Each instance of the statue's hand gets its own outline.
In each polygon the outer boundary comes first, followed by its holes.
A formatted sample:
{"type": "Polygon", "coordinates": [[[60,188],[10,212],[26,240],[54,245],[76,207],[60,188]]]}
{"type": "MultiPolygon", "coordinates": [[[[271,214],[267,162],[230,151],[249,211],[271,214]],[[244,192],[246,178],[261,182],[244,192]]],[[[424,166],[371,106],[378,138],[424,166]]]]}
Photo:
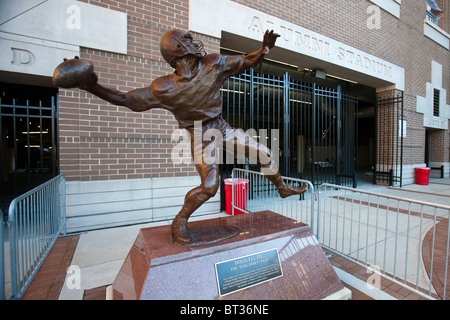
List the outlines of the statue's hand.
{"type": "Polygon", "coordinates": [[[275,33],[274,32],[273,30],[269,32],[269,30],[267,30],[264,35],[263,43],[262,47],[264,48],[262,49],[266,51],[266,55],[269,51],[269,50],[273,48],[278,37],[280,37],[280,35],[275,33]]]}
{"type": "Polygon", "coordinates": [[[88,91],[92,88],[96,86],[98,81],[98,78],[95,72],[92,72],[91,75],[90,79],[79,87],[81,89],[88,91]]]}

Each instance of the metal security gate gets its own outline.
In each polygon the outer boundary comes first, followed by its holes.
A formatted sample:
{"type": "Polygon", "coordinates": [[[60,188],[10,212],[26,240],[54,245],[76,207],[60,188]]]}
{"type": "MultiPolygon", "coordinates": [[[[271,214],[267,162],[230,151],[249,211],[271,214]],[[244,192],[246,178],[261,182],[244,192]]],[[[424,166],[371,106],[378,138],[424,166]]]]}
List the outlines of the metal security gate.
{"type": "Polygon", "coordinates": [[[357,111],[358,101],[356,95],[344,93],[339,85],[336,89],[322,87],[312,84],[290,81],[289,113],[287,115],[290,120],[290,130],[287,156],[285,160],[288,170],[283,173],[288,176],[311,180],[316,186],[327,182],[342,185],[356,185],[357,111]]]}
{"type": "Polygon", "coordinates": [[[1,135],[0,154],[1,163],[0,170],[0,207],[4,214],[8,211],[9,203],[16,197],[52,178],[57,175],[57,138],[56,121],[57,117],[56,106],[56,89],[0,83],[0,131],[1,135]]]}
{"type": "Polygon", "coordinates": [[[387,184],[391,186],[402,186],[403,143],[404,131],[406,129],[403,105],[403,91],[395,90],[377,93],[376,99],[375,116],[377,134],[376,132],[375,154],[376,156],[374,169],[373,180],[373,184],[387,184]]]}
{"type": "MultiPolygon", "coordinates": [[[[242,129],[280,155],[279,163],[280,171],[283,175],[312,181],[315,186],[326,182],[356,186],[357,111],[358,100],[356,95],[342,92],[341,87],[333,88],[320,87],[314,83],[305,83],[292,80],[287,72],[281,77],[258,74],[251,68],[244,74],[228,79],[222,86],[223,116],[233,127],[242,129]]],[[[230,177],[231,170],[236,167],[258,170],[257,166],[247,162],[222,165],[222,177],[230,177]]]]}

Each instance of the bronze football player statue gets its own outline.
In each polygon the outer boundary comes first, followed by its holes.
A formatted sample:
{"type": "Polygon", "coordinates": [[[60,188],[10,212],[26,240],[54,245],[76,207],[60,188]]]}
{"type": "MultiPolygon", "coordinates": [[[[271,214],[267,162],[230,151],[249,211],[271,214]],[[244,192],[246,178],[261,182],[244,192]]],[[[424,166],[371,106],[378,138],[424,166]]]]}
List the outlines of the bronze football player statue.
{"type": "MultiPolygon", "coordinates": [[[[220,89],[226,79],[241,73],[246,69],[257,66],[274,46],[278,35],[272,31],[265,31],[261,49],[246,55],[229,56],[217,54],[206,54],[200,41],[194,41],[190,33],[179,30],[171,30],[162,37],[160,49],[162,56],[176,71],[172,74],[160,77],[154,80],[149,87],[133,90],[126,93],[104,87],[97,83],[97,77],[90,62],[78,58],[64,62],[69,65],[71,61],[79,67],[65,67],[66,73],[59,67],[55,70],[54,83],[60,86],[72,87],[66,84],[60,85],[62,78],[80,77],[75,69],[80,68],[79,74],[84,72],[85,79],[81,85],[78,78],[75,86],[85,90],[113,104],[127,107],[136,112],[141,112],[156,108],[163,108],[173,113],[181,128],[187,129],[191,139],[191,155],[202,154],[205,149],[215,150],[216,143],[215,139],[194,144],[194,124],[201,121],[202,133],[209,129],[219,130],[223,136],[223,142],[227,144],[231,143],[233,147],[240,146],[245,148],[246,154],[257,154],[257,160],[266,176],[276,187],[282,198],[305,192],[307,187],[294,187],[285,183],[282,178],[268,148],[247,135],[241,130],[234,130],[222,117],[222,103],[220,89]]],[[[195,240],[188,226],[188,220],[192,213],[208,200],[215,195],[219,187],[219,167],[217,163],[210,163],[203,160],[194,162],[201,179],[201,185],[193,189],[186,194],[183,207],[171,224],[172,242],[180,246],[192,246],[195,240]]]]}

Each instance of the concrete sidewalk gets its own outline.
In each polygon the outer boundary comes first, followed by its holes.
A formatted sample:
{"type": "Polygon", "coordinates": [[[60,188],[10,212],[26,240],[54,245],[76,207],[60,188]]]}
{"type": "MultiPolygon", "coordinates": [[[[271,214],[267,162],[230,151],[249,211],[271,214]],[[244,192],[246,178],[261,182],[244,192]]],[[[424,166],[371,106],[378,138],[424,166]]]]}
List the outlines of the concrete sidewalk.
{"type": "MultiPolygon", "coordinates": [[[[84,291],[100,287],[109,285],[113,283],[122,265],[138,234],[140,229],[150,227],[154,227],[164,225],[170,225],[172,221],[164,221],[124,227],[120,227],[102,230],[88,232],[81,235],[72,260],[72,266],[78,267],[81,275],[81,285],[79,289],[68,289],[67,285],[63,285],[59,298],[61,300],[83,300],[84,291]]],[[[227,215],[223,213],[215,214],[192,218],[190,221],[194,221],[204,219],[210,219],[222,217],[227,215]]]]}
{"type": "Polygon", "coordinates": [[[358,189],[367,191],[410,199],[445,205],[450,205],[450,178],[441,179],[431,178],[428,186],[414,184],[403,186],[402,188],[381,186],[369,184],[358,185],[358,189]]]}
{"type": "MultiPolygon", "coordinates": [[[[59,299],[83,299],[84,291],[112,284],[122,265],[140,229],[146,227],[162,225],[171,223],[170,221],[94,231],[81,234],[71,265],[79,267],[81,278],[81,285],[80,289],[68,289],[68,285],[64,285],[60,294],[59,299]]],[[[450,205],[450,179],[431,179],[430,184],[426,186],[416,185],[409,185],[402,188],[393,188],[368,184],[358,186],[358,189],[383,194],[447,205],[450,205]]],[[[199,219],[210,219],[227,215],[219,214],[193,218],[192,221],[199,219]]],[[[343,272],[339,273],[344,276],[343,272]]],[[[350,278],[347,274],[346,278],[350,278]]]]}
{"type": "MultiPolygon", "coordinates": [[[[86,291],[111,285],[116,277],[125,259],[141,228],[163,225],[169,225],[172,221],[164,221],[158,223],[154,223],[92,231],[81,234],[70,264],[72,269],[77,271],[80,276],[80,288],[73,288],[73,280],[68,273],[59,295],[59,300],[83,300],[86,291]]],[[[360,185],[357,189],[383,194],[447,205],[450,205],[450,179],[430,179],[430,184],[426,186],[412,185],[405,186],[401,189],[368,184],[360,185]]],[[[349,279],[353,281],[349,286],[361,288],[366,287],[364,281],[356,278],[341,269],[338,273],[344,282],[349,279]]],[[[385,299],[396,298],[388,294],[369,290],[363,294],[373,295],[372,299],[385,299]]],[[[199,219],[208,219],[227,216],[223,213],[192,218],[192,221],[199,219]]]]}

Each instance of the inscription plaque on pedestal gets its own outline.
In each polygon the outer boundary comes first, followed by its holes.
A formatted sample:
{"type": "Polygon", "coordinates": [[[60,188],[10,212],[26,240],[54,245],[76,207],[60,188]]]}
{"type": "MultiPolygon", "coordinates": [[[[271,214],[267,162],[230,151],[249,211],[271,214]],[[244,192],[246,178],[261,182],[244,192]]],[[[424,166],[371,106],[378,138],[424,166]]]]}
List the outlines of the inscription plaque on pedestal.
{"type": "Polygon", "coordinates": [[[224,296],[240,290],[254,286],[277,278],[283,275],[277,248],[266,251],[218,263],[215,264],[218,287],[220,296],[224,296]]]}

